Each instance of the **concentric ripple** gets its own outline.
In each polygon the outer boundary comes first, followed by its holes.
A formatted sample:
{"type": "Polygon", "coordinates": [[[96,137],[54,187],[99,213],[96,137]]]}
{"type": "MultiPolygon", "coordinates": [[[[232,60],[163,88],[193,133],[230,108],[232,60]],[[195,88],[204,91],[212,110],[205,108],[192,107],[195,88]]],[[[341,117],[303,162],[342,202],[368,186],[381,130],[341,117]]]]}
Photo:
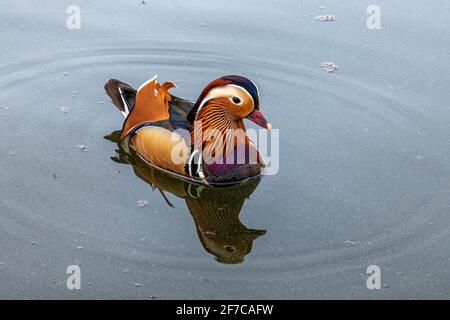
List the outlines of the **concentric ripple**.
{"type": "Polygon", "coordinates": [[[106,286],[114,281],[101,276],[103,270],[112,273],[118,282],[148,282],[165,291],[162,282],[177,295],[185,292],[179,287],[201,282],[204,297],[218,285],[222,296],[245,284],[251,291],[259,285],[273,286],[274,296],[286,296],[286,292],[300,292],[301,282],[352,271],[358,278],[369,263],[387,264],[421,252],[449,237],[450,228],[448,215],[450,188],[448,158],[438,145],[442,138],[436,122],[424,109],[404,101],[399,94],[382,83],[378,86],[347,76],[344,69],[332,74],[325,74],[320,67],[265,58],[242,57],[213,51],[189,50],[183,44],[167,42],[157,46],[129,45],[96,47],[39,56],[21,61],[0,64],[0,106],[2,110],[0,133],[5,140],[0,148],[4,185],[1,199],[2,218],[11,228],[2,228],[3,238],[24,249],[25,255],[12,254],[13,246],[4,249],[11,250],[5,265],[36,263],[42,265],[61,256],[60,268],[75,257],[91,271],[87,278],[106,286]],[[242,73],[253,79],[260,87],[263,111],[280,131],[280,173],[265,178],[242,209],[241,218],[249,227],[268,229],[267,234],[256,241],[245,262],[233,268],[218,264],[202,247],[184,202],[169,195],[177,209],[168,209],[163,199],[135,176],[129,167],[113,163],[110,159],[116,147],[101,137],[122,126],[120,116],[104,96],[103,83],[109,78],[116,77],[137,86],[153,74],[178,83],[177,94],[194,99],[205,83],[221,74],[242,73]],[[135,202],[144,198],[150,201],[150,208],[136,209],[135,202]],[[31,241],[37,244],[37,252],[30,252],[28,246],[31,241]],[[70,111],[65,115],[58,108],[68,106],[70,111]],[[49,261],[43,262],[39,255],[43,251],[49,261]],[[76,145],[86,145],[88,152],[81,151],[76,145]]]}

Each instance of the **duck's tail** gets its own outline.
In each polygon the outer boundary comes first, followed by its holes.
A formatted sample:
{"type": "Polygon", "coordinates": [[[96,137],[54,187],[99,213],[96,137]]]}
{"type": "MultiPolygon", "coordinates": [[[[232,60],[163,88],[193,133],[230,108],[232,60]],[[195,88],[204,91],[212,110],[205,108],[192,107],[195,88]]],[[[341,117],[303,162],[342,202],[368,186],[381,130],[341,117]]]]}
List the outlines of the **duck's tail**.
{"type": "Polygon", "coordinates": [[[107,94],[111,99],[113,104],[120,110],[125,118],[126,118],[133,108],[135,103],[137,90],[129,85],[119,80],[115,79],[110,79],[105,85],[104,87],[107,94]]]}

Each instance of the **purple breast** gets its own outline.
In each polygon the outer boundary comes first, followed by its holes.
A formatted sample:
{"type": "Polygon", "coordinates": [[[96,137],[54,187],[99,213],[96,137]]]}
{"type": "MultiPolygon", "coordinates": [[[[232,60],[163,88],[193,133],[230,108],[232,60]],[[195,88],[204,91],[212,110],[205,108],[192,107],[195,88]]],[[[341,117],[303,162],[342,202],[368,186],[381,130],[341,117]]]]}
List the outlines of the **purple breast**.
{"type": "Polygon", "coordinates": [[[211,163],[203,163],[203,171],[209,181],[225,182],[242,180],[247,178],[259,175],[264,167],[264,164],[261,162],[259,154],[257,150],[248,145],[244,148],[235,148],[231,153],[224,157],[216,158],[216,161],[211,163]]]}

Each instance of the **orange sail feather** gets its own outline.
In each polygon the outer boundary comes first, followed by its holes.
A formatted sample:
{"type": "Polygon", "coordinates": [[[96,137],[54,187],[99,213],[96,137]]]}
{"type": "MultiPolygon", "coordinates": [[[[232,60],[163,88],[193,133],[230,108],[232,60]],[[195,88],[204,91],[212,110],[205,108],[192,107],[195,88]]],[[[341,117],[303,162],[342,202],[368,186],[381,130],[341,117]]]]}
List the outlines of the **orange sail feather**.
{"type": "Polygon", "coordinates": [[[143,84],[137,91],[135,103],[130,113],[124,123],[121,138],[127,137],[131,130],[143,123],[160,121],[169,119],[169,108],[168,104],[171,99],[171,97],[167,90],[177,86],[172,82],[166,82],[161,85],[156,81],[156,76],[143,84]]]}

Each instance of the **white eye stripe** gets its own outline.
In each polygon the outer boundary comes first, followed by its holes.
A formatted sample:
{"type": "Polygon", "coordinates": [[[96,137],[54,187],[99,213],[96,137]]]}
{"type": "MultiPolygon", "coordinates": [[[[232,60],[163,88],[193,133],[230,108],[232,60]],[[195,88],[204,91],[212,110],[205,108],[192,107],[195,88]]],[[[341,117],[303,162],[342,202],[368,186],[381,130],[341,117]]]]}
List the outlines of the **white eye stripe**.
{"type": "MultiPolygon", "coordinates": [[[[247,95],[254,105],[254,101],[253,98],[248,91],[244,88],[240,86],[232,84],[230,84],[225,86],[212,89],[205,97],[200,104],[196,114],[199,114],[199,112],[208,101],[212,99],[220,97],[229,96],[231,95],[231,99],[233,98],[232,97],[237,95],[235,87],[239,89],[239,93],[247,95]]],[[[243,102],[243,97],[239,97],[241,101],[241,105],[243,102]]]]}
{"type": "MultiPolygon", "coordinates": [[[[232,84],[230,84],[225,87],[233,87],[238,88],[244,92],[250,99],[253,103],[254,105],[254,102],[253,98],[249,92],[244,88],[240,86],[232,84]]],[[[244,99],[241,99],[241,103],[242,101],[244,99]]]]}

